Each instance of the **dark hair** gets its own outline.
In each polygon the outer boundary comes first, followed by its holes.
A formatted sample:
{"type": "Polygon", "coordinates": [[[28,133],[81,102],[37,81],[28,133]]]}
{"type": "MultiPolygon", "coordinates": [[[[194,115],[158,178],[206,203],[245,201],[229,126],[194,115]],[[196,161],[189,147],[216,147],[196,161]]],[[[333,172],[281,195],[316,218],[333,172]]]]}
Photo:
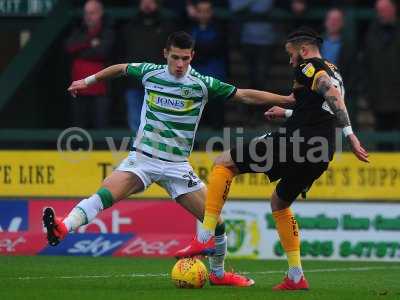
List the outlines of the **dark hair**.
{"type": "Polygon", "coordinates": [[[286,39],[286,43],[292,43],[298,45],[304,44],[305,43],[313,45],[320,47],[323,42],[323,40],[316,31],[311,28],[307,27],[301,27],[296,30],[290,33],[286,39]]]}
{"type": "Polygon", "coordinates": [[[169,35],[169,36],[166,43],[166,49],[171,49],[169,48],[174,47],[182,49],[194,49],[195,43],[193,37],[189,34],[183,31],[178,31],[169,35]]]}

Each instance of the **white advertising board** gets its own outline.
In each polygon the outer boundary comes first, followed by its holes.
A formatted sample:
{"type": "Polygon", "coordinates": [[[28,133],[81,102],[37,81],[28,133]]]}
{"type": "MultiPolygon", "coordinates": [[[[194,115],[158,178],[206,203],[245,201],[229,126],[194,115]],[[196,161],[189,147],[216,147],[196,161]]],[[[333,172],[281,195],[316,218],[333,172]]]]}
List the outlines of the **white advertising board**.
{"type": "MultiPolygon", "coordinates": [[[[359,260],[400,261],[400,205],[391,203],[317,203],[297,202],[292,207],[300,227],[302,257],[306,259],[359,260]]],[[[228,249],[231,257],[241,257],[265,259],[277,259],[285,257],[275,227],[270,207],[268,202],[226,202],[222,215],[226,223],[228,238],[228,249]]]]}

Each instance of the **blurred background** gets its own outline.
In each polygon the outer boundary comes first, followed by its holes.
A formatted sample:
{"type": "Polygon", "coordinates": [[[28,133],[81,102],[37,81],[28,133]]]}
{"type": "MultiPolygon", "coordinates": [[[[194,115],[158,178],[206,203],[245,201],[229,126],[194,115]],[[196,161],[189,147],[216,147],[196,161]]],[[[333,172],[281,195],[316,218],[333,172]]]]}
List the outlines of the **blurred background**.
{"type": "MultiPolygon", "coordinates": [[[[52,149],[57,132],[50,130],[77,126],[96,131],[95,138],[99,148],[105,145],[102,138],[110,132],[115,136],[127,136],[136,132],[143,93],[139,84],[126,78],[93,87],[78,101],[72,101],[66,90],[71,80],[81,78],[111,64],[126,62],[147,62],[164,63],[162,49],[169,32],[183,29],[193,34],[197,43],[193,67],[200,72],[234,84],[242,88],[255,88],[288,94],[291,86],[292,74],[284,48],[285,35],[291,30],[301,25],[307,25],[316,29],[325,39],[322,49],[323,56],[338,66],[343,76],[346,89],[346,99],[354,128],[361,132],[361,138],[370,150],[385,151],[399,150],[399,132],[400,92],[400,77],[396,75],[400,65],[400,35],[395,1],[377,1],[257,0],[195,1],[175,0],[107,1],[99,2],[43,0],[9,1],[5,0],[0,7],[0,49],[2,54],[0,60],[0,147],[5,148],[31,148],[52,149]]],[[[263,117],[263,108],[228,103],[207,105],[194,149],[203,149],[206,138],[221,134],[222,127],[244,127],[247,136],[252,136],[264,132],[267,126],[263,117]]]]}
{"type": "MultiPolygon", "coordinates": [[[[400,202],[400,32],[397,1],[383,0],[278,0],[226,0],[204,1],[186,0],[94,1],[40,0],[0,0],[0,151],[0,254],[69,254],[80,239],[120,240],[122,245],[104,252],[72,252],[78,255],[101,255],[168,256],[189,240],[196,229],[195,221],[173,203],[164,201],[168,196],[157,186],[131,200],[124,201],[103,214],[96,223],[83,230],[94,233],[90,236],[74,235],[64,248],[47,249],[40,221],[41,210],[47,205],[55,207],[61,214],[66,213],[78,200],[93,193],[126,153],[117,157],[109,151],[110,145],[105,137],[111,137],[116,148],[126,146],[123,139],[136,134],[143,93],[139,84],[126,78],[95,85],[77,100],[72,100],[66,90],[71,81],[90,75],[111,64],[131,62],[145,62],[164,63],[162,52],[168,34],[177,30],[186,30],[196,38],[196,53],[192,66],[200,72],[231,83],[241,88],[253,88],[288,94],[292,85],[293,75],[283,46],[287,33],[301,25],[311,26],[323,36],[322,55],[340,68],[346,90],[346,101],[354,128],[371,154],[371,164],[362,166],[350,153],[341,154],[311,190],[306,201],[300,200],[294,207],[303,235],[302,256],[313,258],[399,260],[400,202]],[[56,153],[58,137],[68,127],[80,127],[88,131],[93,141],[93,151],[86,156],[80,152],[67,156],[56,153]]],[[[228,203],[224,212],[230,239],[229,249],[232,255],[265,258],[281,258],[283,253],[277,240],[269,208],[265,203],[275,186],[267,181],[262,174],[246,174],[235,179],[230,196],[236,201],[228,203]]],[[[191,161],[197,174],[206,182],[213,161],[204,151],[207,139],[223,136],[223,128],[231,128],[230,136],[236,127],[244,127],[242,136],[247,140],[268,130],[272,126],[264,121],[263,114],[267,108],[228,103],[207,105],[200,125],[191,161]]]]}

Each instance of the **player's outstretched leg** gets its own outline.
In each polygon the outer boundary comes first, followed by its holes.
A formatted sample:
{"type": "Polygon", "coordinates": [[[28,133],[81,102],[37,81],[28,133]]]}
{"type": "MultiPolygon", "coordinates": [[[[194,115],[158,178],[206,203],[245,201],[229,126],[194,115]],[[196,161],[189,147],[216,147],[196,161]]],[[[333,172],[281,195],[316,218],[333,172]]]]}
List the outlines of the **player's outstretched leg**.
{"type": "Polygon", "coordinates": [[[75,231],[80,227],[89,223],[103,210],[113,205],[113,197],[110,191],[105,188],[101,188],[97,193],[88,198],[81,201],[75,206],[64,220],[57,218],[54,209],[50,207],[45,208],[43,215],[43,224],[47,231],[47,238],[49,245],[54,246],[58,245],[60,241],[66,237],[69,232],[75,231]]]}
{"type": "Polygon", "coordinates": [[[271,203],[274,218],[282,246],[286,252],[289,268],[287,274],[282,282],[274,287],[272,289],[276,291],[295,290],[309,290],[309,285],[304,276],[301,263],[300,254],[300,241],[298,224],[290,207],[290,203],[281,200],[275,191],[272,196],[271,203]]]}
{"type": "Polygon", "coordinates": [[[210,174],[205,203],[204,218],[197,236],[192,240],[188,246],[176,252],[176,258],[199,256],[200,255],[204,256],[213,255],[215,251],[215,232],[220,214],[229,190],[230,185],[234,175],[232,171],[222,165],[216,165],[210,174]]]}
{"type": "Polygon", "coordinates": [[[200,231],[196,238],[186,247],[176,253],[176,257],[191,257],[199,255],[211,255],[208,253],[212,252],[215,247],[215,242],[214,233],[224,204],[228,195],[231,183],[237,172],[235,171],[234,163],[231,158],[230,151],[227,151],[223,153],[216,159],[215,164],[209,178],[209,183],[207,189],[207,195],[205,205],[204,219],[201,226],[200,231]]]}
{"type": "Polygon", "coordinates": [[[132,194],[144,190],[144,184],[138,176],[132,173],[117,170],[104,180],[103,185],[95,194],[88,198],[81,201],[75,206],[64,220],[57,218],[55,212],[52,208],[48,207],[44,209],[42,221],[47,230],[47,238],[50,246],[54,246],[58,245],[60,241],[66,237],[69,232],[74,232],[80,227],[89,223],[94,220],[97,215],[102,211],[112,206],[116,202],[132,194]]]}

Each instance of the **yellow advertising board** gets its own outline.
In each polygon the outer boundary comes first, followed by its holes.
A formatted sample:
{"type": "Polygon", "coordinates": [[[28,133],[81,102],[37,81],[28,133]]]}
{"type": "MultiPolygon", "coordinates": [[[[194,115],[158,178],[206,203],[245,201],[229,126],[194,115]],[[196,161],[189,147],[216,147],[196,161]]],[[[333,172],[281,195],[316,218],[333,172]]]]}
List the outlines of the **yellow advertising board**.
{"type": "MultiPolygon", "coordinates": [[[[68,154],[55,151],[0,151],[0,197],[85,197],[94,193],[99,187],[102,181],[119,163],[128,153],[112,153],[108,151],[98,151],[87,153],[74,153],[68,154]]],[[[400,201],[400,153],[371,153],[371,163],[367,164],[361,163],[350,153],[337,154],[330,167],[313,186],[307,196],[311,200],[385,200],[400,201]]],[[[231,187],[230,198],[245,199],[265,199],[269,198],[277,183],[270,183],[264,174],[245,174],[236,178],[231,187]]],[[[206,182],[214,159],[218,153],[193,152],[190,161],[199,178],[206,182]]],[[[155,184],[143,193],[133,196],[140,198],[165,198],[169,196],[162,188],[155,184]]]]}

